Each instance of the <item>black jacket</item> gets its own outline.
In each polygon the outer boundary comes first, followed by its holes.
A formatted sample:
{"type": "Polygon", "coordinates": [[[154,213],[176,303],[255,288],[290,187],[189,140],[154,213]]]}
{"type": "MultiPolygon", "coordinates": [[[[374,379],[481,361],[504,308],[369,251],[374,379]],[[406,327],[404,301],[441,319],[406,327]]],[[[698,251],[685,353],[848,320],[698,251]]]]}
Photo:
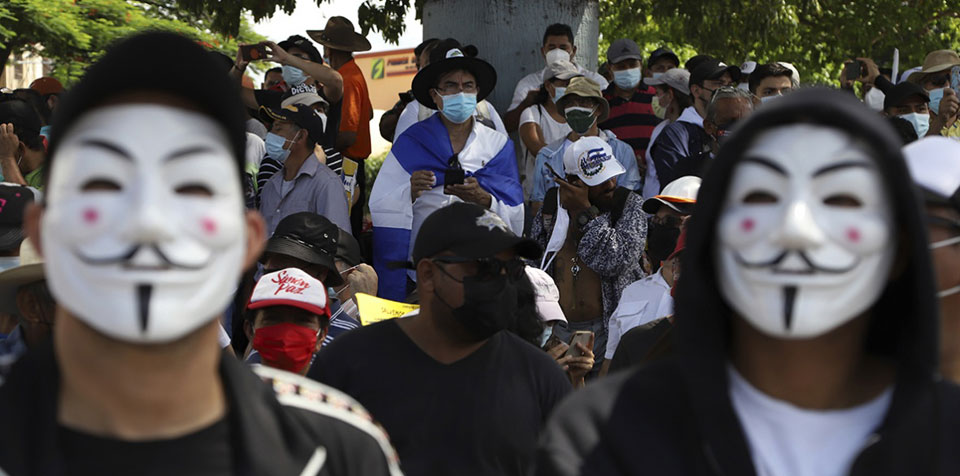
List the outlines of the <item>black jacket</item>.
{"type": "Polygon", "coordinates": [[[850,473],[854,475],[960,475],[960,388],[942,381],[937,374],[938,346],[938,310],[922,211],[900,152],[898,136],[881,118],[853,98],[838,92],[817,89],[797,92],[761,110],[739,126],[729,143],[724,144],[699,192],[697,205],[689,226],[682,273],[677,288],[674,355],[605,381],[563,403],[556,411],[540,447],[538,474],[623,474],[747,476],[755,474],[749,447],[729,396],[726,368],[729,326],[732,313],[719,294],[713,257],[716,229],[734,166],[758,134],[771,128],[794,123],[810,123],[845,130],[872,147],[894,209],[895,222],[901,235],[900,252],[906,259],[903,272],[892,279],[872,309],[865,352],[887,356],[898,364],[891,405],[878,429],[856,459],[850,473]],[[572,434],[596,436],[590,441],[572,434]]]}
{"type": "MultiPolygon", "coordinates": [[[[220,371],[229,408],[227,415],[234,458],[233,466],[237,475],[401,475],[396,456],[383,431],[354,400],[338,391],[297,375],[264,367],[256,368],[257,375],[246,365],[225,354],[221,360],[220,371]]],[[[58,445],[57,411],[59,374],[52,348],[50,344],[24,355],[0,391],[0,474],[53,476],[69,473],[58,445]]]]}

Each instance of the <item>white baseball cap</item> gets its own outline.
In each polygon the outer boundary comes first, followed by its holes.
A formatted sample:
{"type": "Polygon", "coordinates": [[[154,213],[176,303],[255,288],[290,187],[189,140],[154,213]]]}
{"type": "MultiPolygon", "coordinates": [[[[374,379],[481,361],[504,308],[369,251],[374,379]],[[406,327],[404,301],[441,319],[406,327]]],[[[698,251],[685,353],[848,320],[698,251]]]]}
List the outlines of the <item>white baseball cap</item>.
{"type": "Polygon", "coordinates": [[[938,136],[926,138],[913,142],[902,149],[905,158],[912,178],[915,184],[923,190],[928,201],[934,201],[960,208],[960,143],[950,138],[938,136]]]}
{"type": "Polygon", "coordinates": [[[657,78],[646,78],[645,83],[650,86],[659,85],[667,85],[687,95],[690,95],[689,86],[690,73],[686,69],[680,68],[674,68],[665,72],[657,78]]]}
{"type": "Polygon", "coordinates": [[[661,206],[666,205],[678,213],[686,215],[691,213],[693,205],[695,205],[699,189],[702,181],[700,177],[694,176],[683,176],[673,181],[666,185],[661,193],[644,201],[642,207],[643,211],[649,214],[656,214],[661,206]]]}
{"type": "Polygon", "coordinates": [[[746,61],[740,66],[740,70],[742,74],[751,74],[755,70],[757,66],[757,62],[753,61],[746,61]]]}
{"type": "Polygon", "coordinates": [[[576,175],[588,186],[598,185],[625,172],[624,168],[615,157],[610,146],[602,138],[595,136],[581,138],[566,147],[563,156],[565,174],[576,175]]]}
{"type": "Polygon", "coordinates": [[[288,268],[272,273],[263,275],[255,285],[247,309],[256,309],[275,306],[293,306],[320,315],[330,316],[325,286],[316,278],[297,268],[288,268]]]}
{"type": "Polygon", "coordinates": [[[525,269],[527,277],[532,284],[535,291],[535,298],[537,310],[543,322],[559,321],[568,322],[559,304],[560,294],[558,289],[553,279],[543,270],[530,266],[526,266],[525,269]]]}

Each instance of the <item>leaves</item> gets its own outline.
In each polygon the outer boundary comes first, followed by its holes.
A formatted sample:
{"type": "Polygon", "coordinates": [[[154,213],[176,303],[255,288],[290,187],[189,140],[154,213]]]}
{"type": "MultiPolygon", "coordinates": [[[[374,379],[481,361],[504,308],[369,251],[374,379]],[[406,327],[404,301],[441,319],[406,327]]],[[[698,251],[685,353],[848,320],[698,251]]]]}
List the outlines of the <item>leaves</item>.
{"type": "Polygon", "coordinates": [[[893,47],[900,48],[901,70],[921,64],[925,54],[936,49],[960,49],[960,13],[951,0],[872,0],[868,2],[855,0],[694,0],[600,0],[601,52],[614,38],[631,37],[647,52],[665,44],[674,48],[682,59],[689,59],[695,52],[709,54],[731,64],[738,64],[748,59],[759,62],[784,61],[792,63],[799,69],[803,83],[835,83],[844,60],[859,56],[873,57],[881,67],[891,65],[893,47]]]}

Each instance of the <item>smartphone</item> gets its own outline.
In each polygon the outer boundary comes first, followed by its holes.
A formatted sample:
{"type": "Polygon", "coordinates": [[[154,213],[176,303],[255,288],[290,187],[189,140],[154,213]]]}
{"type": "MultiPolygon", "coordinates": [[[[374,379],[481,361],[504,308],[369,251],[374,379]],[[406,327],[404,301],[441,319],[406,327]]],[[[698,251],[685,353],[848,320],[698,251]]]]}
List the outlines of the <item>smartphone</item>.
{"type": "Polygon", "coordinates": [[[542,349],[546,351],[549,351],[554,348],[560,345],[565,345],[566,343],[561,339],[555,335],[551,335],[550,337],[544,345],[542,349]]]}
{"type": "Polygon", "coordinates": [[[242,59],[246,61],[261,60],[266,58],[266,50],[264,45],[260,44],[252,44],[250,45],[241,45],[240,47],[241,55],[242,59]]]}
{"type": "Polygon", "coordinates": [[[550,173],[557,179],[563,181],[565,181],[564,177],[560,175],[554,170],[550,164],[545,162],[544,164],[550,173]]]}
{"type": "Polygon", "coordinates": [[[951,68],[950,81],[951,88],[956,92],[960,93],[960,66],[954,66],[951,68]]]}
{"type": "Polygon", "coordinates": [[[451,167],[445,170],[444,175],[444,185],[464,184],[465,174],[463,169],[451,167]]]}
{"type": "Polygon", "coordinates": [[[591,331],[575,331],[570,340],[569,344],[569,348],[564,356],[571,356],[578,357],[584,354],[576,347],[576,343],[580,343],[585,347],[590,347],[590,341],[595,334],[591,331]]]}
{"type": "Polygon", "coordinates": [[[861,77],[862,62],[858,61],[852,61],[854,62],[847,63],[844,68],[844,75],[847,80],[855,80],[861,77]]]}

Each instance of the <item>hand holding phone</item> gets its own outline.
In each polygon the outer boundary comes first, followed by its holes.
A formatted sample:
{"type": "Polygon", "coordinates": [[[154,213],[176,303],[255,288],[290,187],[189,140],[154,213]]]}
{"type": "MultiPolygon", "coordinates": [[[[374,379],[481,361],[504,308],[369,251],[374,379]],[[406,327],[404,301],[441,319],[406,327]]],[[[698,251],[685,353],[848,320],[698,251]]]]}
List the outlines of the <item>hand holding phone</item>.
{"type": "Polygon", "coordinates": [[[261,60],[266,58],[266,50],[264,45],[260,44],[253,44],[249,45],[241,45],[240,48],[242,59],[246,61],[261,60]]]}
{"type": "Polygon", "coordinates": [[[575,331],[569,343],[569,347],[564,356],[579,357],[585,355],[578,347],[576,344],[579,343],[586,348],[591,348],[595,334],[591,331],[575,331]]]}

